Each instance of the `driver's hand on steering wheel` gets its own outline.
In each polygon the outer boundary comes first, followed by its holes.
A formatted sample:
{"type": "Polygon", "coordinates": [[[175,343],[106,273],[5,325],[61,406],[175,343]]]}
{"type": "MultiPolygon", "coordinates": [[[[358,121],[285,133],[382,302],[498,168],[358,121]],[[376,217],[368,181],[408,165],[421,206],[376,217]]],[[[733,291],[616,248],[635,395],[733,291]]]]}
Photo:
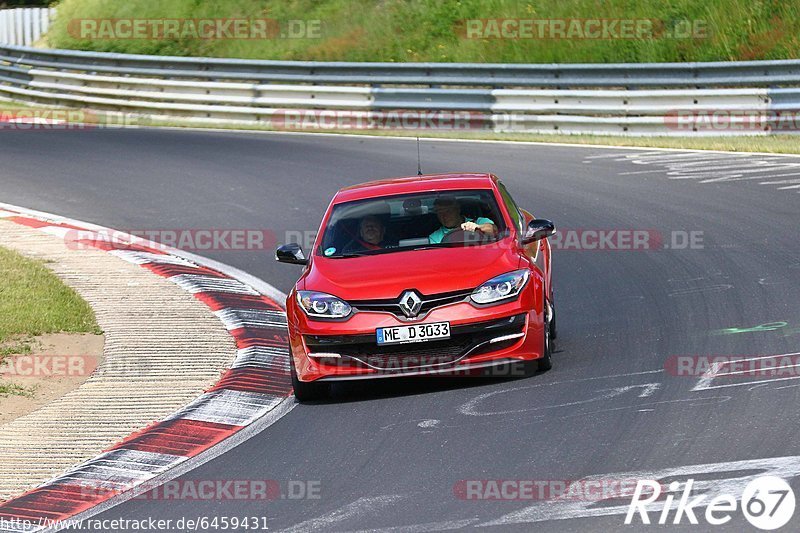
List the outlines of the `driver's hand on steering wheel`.
{"type": "Polygon", "coordinates": [[[469,221],[461,224],[461,229],[465,231],[476,232],[474,231],[479,231],[479,225],[474,222],[469,221]]]}

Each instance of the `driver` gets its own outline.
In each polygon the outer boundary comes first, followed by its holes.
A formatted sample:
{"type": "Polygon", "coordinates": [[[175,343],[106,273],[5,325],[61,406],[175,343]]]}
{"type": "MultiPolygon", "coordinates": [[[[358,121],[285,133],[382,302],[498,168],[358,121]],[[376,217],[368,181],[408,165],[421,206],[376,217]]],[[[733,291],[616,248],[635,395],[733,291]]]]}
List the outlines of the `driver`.
{"type": "Polygon", "coordinates": [[[360,220],[358,237],[349,242],[345,247],[343,253],[350,253],[382,249],[393,245],[393,243],[385,241],[385,226],[379,217],[374,215],[366,215],[360,220]]]}
{"type": "Polygon", "coordinates": [[[487,236],[494,236],[498,231],[496,226],[492,220],[484,217],[480,217],[473,219],[466,217],[461,214],[461,207],[455,198],[451,196],[441,196],[434,201],[434,210],[442,226],[429,236],[429,242],[432,244],[440,244],[448,234],[459,229],[464,231],[473,232],[480,232],[487,236]]]}

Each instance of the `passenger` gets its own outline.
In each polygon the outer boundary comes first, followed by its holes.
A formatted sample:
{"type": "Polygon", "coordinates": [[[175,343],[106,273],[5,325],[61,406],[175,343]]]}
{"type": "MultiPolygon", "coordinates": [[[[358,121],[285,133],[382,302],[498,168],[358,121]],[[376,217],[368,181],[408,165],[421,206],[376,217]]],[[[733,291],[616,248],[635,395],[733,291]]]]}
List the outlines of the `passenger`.
{"type": "Polygon", "coordinates": [[[359,236],[348,243],[344,248],[343,253],[354,253],[382,249],[396,244],[385,240],[386,229],[383,223],[379,217],[374,215],[366,215],[360,220],[359,227],[359,236]]]}

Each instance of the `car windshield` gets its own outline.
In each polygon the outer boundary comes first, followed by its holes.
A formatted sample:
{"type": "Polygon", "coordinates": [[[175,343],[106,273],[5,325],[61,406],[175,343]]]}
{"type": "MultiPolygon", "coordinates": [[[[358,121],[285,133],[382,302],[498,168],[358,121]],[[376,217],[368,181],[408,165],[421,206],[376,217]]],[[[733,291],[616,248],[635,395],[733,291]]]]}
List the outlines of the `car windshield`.
{"type": "Polygon", "coordinates": [[[335,205],[317,250],[317,254],[332,258],[342,258],[427,248],[478,245],[494,242],[506,235],[506,225],[491,190],[454,190],[391,196],[355,201],[335,205]]]}

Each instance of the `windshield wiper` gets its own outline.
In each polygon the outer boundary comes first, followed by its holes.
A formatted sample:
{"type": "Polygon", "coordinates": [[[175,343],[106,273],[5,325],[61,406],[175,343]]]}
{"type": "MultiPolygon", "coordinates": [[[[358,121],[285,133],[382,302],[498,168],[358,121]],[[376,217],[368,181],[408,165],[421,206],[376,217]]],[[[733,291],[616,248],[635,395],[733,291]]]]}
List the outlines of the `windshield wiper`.
{"type": "Polygon", "coordinates": [[[333,255],[326,257],[333,258],[349,258],[366,256],[375,255],[389,251],[394,250],[394,248],[383,248],[376,250],[369,250],[357,252],[357,251],[333,255]]]}
{"type": "Polygon", "coordinates": [[[333,255],[327,257],[335,259],[342,258],[351,258],[371,255],[373,254],[361,252],[352,252],[350,253],[333,255]]]}
{"type": "Polygon", "coordinates": [[[440,243],[436,244],[418,245],[420,246],[406,248],[406,250],[412,251],[421,250],[426,250],[439,248],[450,247],[463,246],[464,243],[456,242],[452,243],[440,243]]]}

